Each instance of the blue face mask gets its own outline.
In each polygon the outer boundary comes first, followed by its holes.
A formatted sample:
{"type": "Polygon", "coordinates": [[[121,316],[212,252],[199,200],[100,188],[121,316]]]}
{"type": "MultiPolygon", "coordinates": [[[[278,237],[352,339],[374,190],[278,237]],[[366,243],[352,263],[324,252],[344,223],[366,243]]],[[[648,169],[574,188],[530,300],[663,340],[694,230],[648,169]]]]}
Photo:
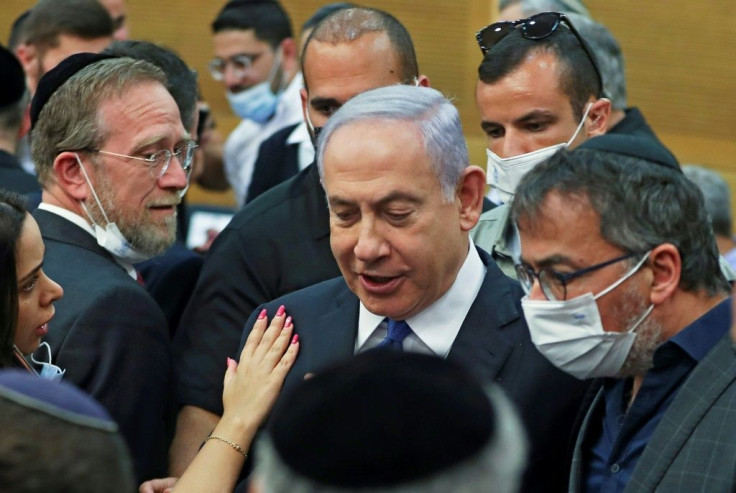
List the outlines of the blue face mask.
{"type": "Polygon", "coordinates": [[[273,65],[270,73],[266,80],[247,89],[236,93],[227,92],[226,96],[233,112],[241,118],[251,120],[257,123],[262,124],[270,120],[275,113],[283,91],[283,89],[279,89],[277,95],[272,91],[271,86],[276,75],[280,67],[281,59],[281,49],[279,48],[275,55],[273,65]]]}
{"type": "Polygon", "coordinates": [[[57,382],[61,380],[65,372],[58,366],[51,363],[52,360],[50,347],[47,342],[40,343],[39,349],[45,348],[48,358],[48,362],[38,361],[31,354],[31,361],[41,369],[38,372],[39,376],[44,379],[57,382]]]}

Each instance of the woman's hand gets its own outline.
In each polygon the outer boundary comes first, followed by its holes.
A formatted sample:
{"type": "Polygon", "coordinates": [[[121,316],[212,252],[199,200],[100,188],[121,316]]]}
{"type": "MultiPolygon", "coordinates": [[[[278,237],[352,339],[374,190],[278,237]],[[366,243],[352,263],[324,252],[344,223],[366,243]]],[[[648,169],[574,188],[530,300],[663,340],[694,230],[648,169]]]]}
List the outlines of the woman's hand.
{"type": "Polygon", "coordinates": [[[298,335],[291,336],[294,328],[291,318],[286,316],[285,308],[281,305],[269,326],[265,308],[260,314],[248,338],[241,354],[239,364],[229,358],[228,367],[224,379],[223,403],[224,407],[223,421],[231,421],[243,427],[244,431],[253,432],[262,424],[278,396],[284,380],[295,360],[299,349],[298,335]]]}

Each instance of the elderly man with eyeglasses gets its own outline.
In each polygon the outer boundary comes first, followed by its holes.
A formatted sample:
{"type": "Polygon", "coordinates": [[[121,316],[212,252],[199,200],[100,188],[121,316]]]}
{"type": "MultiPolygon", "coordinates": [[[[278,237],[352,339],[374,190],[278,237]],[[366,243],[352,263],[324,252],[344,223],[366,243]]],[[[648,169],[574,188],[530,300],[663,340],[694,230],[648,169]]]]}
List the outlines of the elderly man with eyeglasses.
{"type": "Polygon", "coordinates": [[[729,332],[732,316],[730,286],[720,268],[717,246],[700,191],[676,168],[617,153],[582,148],[560,152],[527,174],[520,184],[510,210],[521,237],[519,279],[527,294],[521,303],[534,344],[551,363],[579,379],[597,378],[599,390],[591,395],[575,445],[570,483],[570,492],[736,492],[736,358],[729,332]]]}
{"type": "Polygon", "coordinates": [[[134,459],[137,478],[143,480],[163,474],[166,466],[166,421],[170,407],[171,360],[167,325],[163,313],[141,284],[133,264],[162,253],[174,242],[176,231],[176,209],[187,186],[195,145],[182,123],[177,105],[166,88],[164,72],[147,62],[112,56],[86,53],[70,56],[41,79],[31,106],[33,156],[42,189],[42,202],[34,215],[39,224],[46,247],[44,270],[62,284],[68,296],[56,305],[57,315],[49,326],[39,328],[54,349],[52,360],[66,369],[65,379],[93,395],[117,422],[134,459]]]}

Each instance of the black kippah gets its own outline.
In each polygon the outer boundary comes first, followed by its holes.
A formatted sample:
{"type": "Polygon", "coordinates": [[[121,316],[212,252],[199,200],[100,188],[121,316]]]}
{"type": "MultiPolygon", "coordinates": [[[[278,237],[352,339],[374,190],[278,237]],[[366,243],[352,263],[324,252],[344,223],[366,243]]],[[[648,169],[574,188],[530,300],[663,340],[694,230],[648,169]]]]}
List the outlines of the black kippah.
{"type": "Polygon", "coordinates": [[[650,137],[626,134],[610,133],[589,139],[581,144],[578,148],[583,149],[592,149],[619,154],[647,161],[676,170],[681,171],[678,161],[669,151],[658,142],[650,137]]]}
{"type": "Polygon", "coordinates": [[[233,8],[249,7],[254,5],[263,4],[278,4],[277,0],[230,0],[224,7],[222,10],[227,10],[233,8]]]}
{"type": "Polygon", "coordinates": [[[65,83],[70,78],[75,74],[84,68],[101,60],[118,57],[114,55],[95,53],[79,53],[70,56],[44,75],[40,80],[35,94],[32,100],[30,112],[31,120],[31,128],[35,128],[36,123],[43,108],[55,91],[65,83]]]}
{"type": "Polygon", "coordinates": [[[22,67],[16,57],[8,50],[0,45],[0,75],[0,108],[11,105],[20,101],[26,90],[25,77],[22,67]]]}
{"type": "Polygon", "coordinates": [[[296,473],[325,485],[353,488],[381,488],[429,477],[458,464],[482,450],[494,436],[494,412],[488,396],[479,383],[463,370],[444,359],[425,355],[375,350],[358,355],[347,363],[333,368],[306,381],[282,399],[272,413],[268,428],[272,443],[281,460],[296,473]]]}

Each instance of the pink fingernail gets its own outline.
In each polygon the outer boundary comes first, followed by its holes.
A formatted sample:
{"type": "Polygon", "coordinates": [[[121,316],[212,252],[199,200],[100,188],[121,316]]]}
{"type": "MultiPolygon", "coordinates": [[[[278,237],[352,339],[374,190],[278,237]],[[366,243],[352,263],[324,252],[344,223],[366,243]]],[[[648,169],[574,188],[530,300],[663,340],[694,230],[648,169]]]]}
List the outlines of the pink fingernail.
{"type": "Polygon", "coordinates": [[[284,328],[290,327],[292,324],[292,317],[290,316],[288,316],[285,322],[284,328]]]}
{"type": "Polygon", "coordinates": [[[235,361],[229,357],[227,359],[227,366],[230,367],[235,363],[235,361]]]}
{"type": "Polygon", "coordinates": [[[294,334],[294,335],[291,341],[291,344],[295,344],[300,341],[299,340],[298,334],[294,334]]]}
{"type": "Polygon", "coordinates": [[[280,316],[284,315],[285,311],[285,306],[283,305],[281,305],[278,310],[276,314],[276,316],[280,316]]]}
{"type": "Polygon", "coordinates": [[[258,317],[258,319],[262,319],[266,318],[267,312],[267,311],[264,307],[260,313],[258,317]]]}

